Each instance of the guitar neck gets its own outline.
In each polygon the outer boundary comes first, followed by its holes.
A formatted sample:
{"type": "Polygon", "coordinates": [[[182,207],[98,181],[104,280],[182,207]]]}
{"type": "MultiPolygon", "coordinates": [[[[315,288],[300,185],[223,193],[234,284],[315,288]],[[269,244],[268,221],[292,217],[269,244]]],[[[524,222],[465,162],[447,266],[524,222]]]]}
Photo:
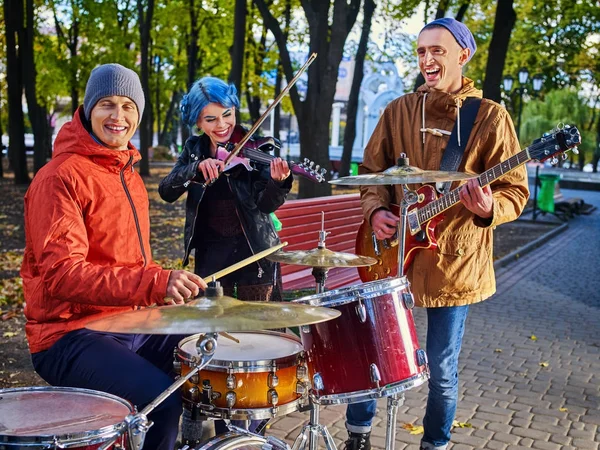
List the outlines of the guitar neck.
{"type": "MultiPolygon", "coordinates": [[[[529,152],[529,146],[527,148],[487,170],[477,177],[477,179],[481,187],[486,186],[507,173],[522,165],[531,159],[529,152]]],[[[459,193],[461,185],[448,193],[418,209],[418,220],[420,226],[451,207],[460,201],[459,193]]]]}

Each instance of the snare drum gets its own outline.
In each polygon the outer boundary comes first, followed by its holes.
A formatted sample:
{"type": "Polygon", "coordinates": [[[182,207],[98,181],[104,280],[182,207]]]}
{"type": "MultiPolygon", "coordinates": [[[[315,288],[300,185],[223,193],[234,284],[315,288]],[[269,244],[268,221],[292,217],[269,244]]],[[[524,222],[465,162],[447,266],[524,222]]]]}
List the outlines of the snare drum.
{"type": "MultiPolygon", "coordinates": [[[[302,344],[298,338],[283,333],[263,331],[230,333],[239,343],[225,337],[219,339],[215,354],[207,366],[185,383],[182,394],[185,408],[199,408],[203,415],[220,418],[241,420],[256,419],[265,419],[297,411],[301,397],[307,390],[307,371],[302,344]]],[[[197,365],[198,355],[196,344],[201,335],[197,334],[184,339],[179,344],[176,353],[175,367],[184,375],[197,365]]]]}
{"type": "Polygon", "coordinates": [[[425,352],[419,346],[411,310],[415,303],[405,277],[375,281],[296,299],[295,302],[337,309],[342,313],[339,318],[306,327],[301,327],[301,338],[307,353],[309,372],[315,392],[323,404],[353,403],[395,394],[419,385],[428,380],[428,368],[425,352]]]}
{"type": "MultiPolygon", "coordinates": [[[[124,418],[134,411],[130,403],[116,396],[94,390],[59,387],[28,387],[0,390],[0,450],[26,449],[75,449],[94,450],[115,437],[124,426],[124,418]]],[[[126,433],[122,433],[117,442],[122,448],[128,448],[126,433]]]]}

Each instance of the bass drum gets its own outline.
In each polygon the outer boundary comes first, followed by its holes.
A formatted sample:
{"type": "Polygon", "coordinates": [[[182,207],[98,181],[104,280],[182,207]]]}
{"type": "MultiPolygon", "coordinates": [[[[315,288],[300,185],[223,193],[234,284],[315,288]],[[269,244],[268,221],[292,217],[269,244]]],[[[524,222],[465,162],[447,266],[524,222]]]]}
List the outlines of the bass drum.
{"type": "Polygon", "coordinates": [[[240,430],[239,432],[232,431],[215,437],[196,450],[260,450],[264,449],[281,450],[289,450],[290,447],[284,442],[271,436],[264,437],[240,430]]]}

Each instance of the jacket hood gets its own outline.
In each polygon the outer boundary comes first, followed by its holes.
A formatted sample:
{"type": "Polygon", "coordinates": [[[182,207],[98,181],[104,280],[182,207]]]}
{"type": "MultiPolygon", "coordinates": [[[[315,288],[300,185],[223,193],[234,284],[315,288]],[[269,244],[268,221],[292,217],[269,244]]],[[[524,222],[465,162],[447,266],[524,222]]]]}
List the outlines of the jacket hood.
{"type": "Polygon", "coordinates": [[[61,127],[56,138],[54,143],[53,158],[69,154],[77,154],[91,158],[97,163],[106,166],[121,166],[126,164],[133,156],[132,165],[141,159],[141,155],[135,146],[129,142],[127,150],[113,150],[106,147],[94,139],[83,123],[83,108],[80,106],[75,113],[72,120],[61,127]]]}

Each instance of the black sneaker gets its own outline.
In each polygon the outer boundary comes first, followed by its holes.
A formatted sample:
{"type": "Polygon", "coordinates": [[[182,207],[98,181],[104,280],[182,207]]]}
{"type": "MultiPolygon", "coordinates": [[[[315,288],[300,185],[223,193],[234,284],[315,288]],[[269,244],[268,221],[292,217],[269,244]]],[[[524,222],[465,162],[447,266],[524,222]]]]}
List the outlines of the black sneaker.
{"type": "Polygon", "coordinates": [[[345,441],[344,450],[370,450],[371,448],[370,437],[370,433],[355,433],[349,432],[349,438],[345,441]]]}

